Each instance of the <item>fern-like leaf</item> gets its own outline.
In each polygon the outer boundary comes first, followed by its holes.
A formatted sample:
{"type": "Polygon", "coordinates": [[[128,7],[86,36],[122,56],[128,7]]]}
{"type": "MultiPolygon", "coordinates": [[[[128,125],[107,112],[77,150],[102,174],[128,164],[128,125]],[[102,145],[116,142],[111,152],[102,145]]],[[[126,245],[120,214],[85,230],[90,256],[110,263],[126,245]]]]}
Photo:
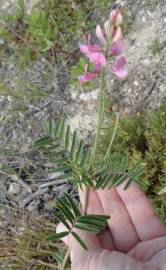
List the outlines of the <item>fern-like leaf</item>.
{"type": "Polygon", "coordinates": [[[64,224],[65,228],[65,232],[59,233],[53,233],[49,235],[45,236],[47,240],[51,240],[53,241],[58,240],[66,236],[71,233],[73,237],[77,240],[84,249],[87,249],[86,245],[80,237],[74,230],[74,228],[78,228],[78,229],[87,231],[95,233],[99,233],[99,232],[104,230],[107,224],[107,220],[111,217],[103,215],[85,215],[81,216],[81,213],[78,207],[72,198],[67,194],[65,194],[65,196],[64,200],[58,200],[57,207],[57,209],[60,211],[56,214],[56,218],[64,224]]]}
{"type": "Polygon", "coordinates": [[[97,172],[95,176],[96,182],[95,189],[103,188],[101,189],[110,188],[114,185],[117,186],[121,184],[125,181],[127,181],[126,186],[125,184],[125,189],[129,187],[132,182],[133,181],[137,182],[140,185],[144,187],[144,186],[140,178],[143,173],[143,169],[140,163],[137,163],[133,168],[129,168],[127,155],[120,154],[114,153],[116,154],[111,154],[102,166],[99,172],[97,172]]]}
{"type": "Polygon", "coordinates": [[[88,186],[93,187],[92,176],[87,172],[88,167],[89,157],[90,157],[89,150],[85,150],[85,146],[83,140],[79,140],[76,130],[72,133],[69,126],[65,127],[65,122],[63,118],[60,118],[56,124],[53,120],[45,121],[44,120],[43,127],[47,137],[40,139],[34,143],[34,147],[35,147],[42,153],[43,157],[51,162],[56,163],[52,171],[62,173],[64,177],[60,178],[65,178],[71,181],[75,184],[81,187],[84,185],[88,186]]]}

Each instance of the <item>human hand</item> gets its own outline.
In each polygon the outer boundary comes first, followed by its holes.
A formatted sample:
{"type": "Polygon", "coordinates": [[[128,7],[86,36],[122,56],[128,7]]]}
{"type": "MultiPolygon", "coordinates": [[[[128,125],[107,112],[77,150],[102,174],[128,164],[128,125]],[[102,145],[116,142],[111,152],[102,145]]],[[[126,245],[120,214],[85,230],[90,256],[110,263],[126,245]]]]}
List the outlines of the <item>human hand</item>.
{"type": "MultiPolygon", "coordinates": [[[[72,236],[64,238],[64,242],[71,248],[71,254],[72,270],[155,270],[166,270],[166,229],[159,219],[155,214],[154,210],[150,202],[146,197],[141,189],[134,183],[125,192],[122,185],[119,187],[114,187],[110,190],[90,191],[88,202],[87,214],[99,214],[110,215],[111,217],[108,223],[109,228],[102,233],[97,235],[87,232],[79,231],[79,234],[86,244],[88,248],[88,251],[83,250],[77,242],[72,237],[72,236]]],[[[80,191],[80,198],[83,203],[85,193],[80,191]]],[[[60,227],[57,232],[63,229],[60,227]]]]}

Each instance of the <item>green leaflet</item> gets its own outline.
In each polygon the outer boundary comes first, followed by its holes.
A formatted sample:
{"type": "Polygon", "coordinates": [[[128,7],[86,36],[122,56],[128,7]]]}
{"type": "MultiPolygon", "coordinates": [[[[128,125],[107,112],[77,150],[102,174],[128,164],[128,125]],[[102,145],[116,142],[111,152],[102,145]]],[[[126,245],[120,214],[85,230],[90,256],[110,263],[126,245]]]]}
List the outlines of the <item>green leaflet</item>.
{"type": "Polygon", "coordinates": [[[61,239],[69,234],[69,232],[67,231],[65,232],[57,233],[53,233],[46,236],[45,239],[45,240],[50,241],[56,241],[61,239]]]}

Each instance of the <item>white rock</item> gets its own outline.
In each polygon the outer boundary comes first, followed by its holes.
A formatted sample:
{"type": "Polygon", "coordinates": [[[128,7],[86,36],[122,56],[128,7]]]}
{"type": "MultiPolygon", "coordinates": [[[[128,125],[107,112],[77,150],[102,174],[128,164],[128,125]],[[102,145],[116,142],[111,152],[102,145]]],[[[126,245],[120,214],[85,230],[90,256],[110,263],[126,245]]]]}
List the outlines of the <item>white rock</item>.
{"type": "Polygon", "coordinates": [[[20,189],[18,184],[16,183],[11,183],[8,190],[8,193],[12,195],[17,195],[18,194],[20,189]]]}
{"type": "Polygon", "coordinates": [[[142,22],[145,23],[146,21],[146,17],[142,17],[142,22]]]}
{"type": "Polygon", "coordinates": [[[98,90],[97,89],[92,91],[91,92],[91,96],[93,100],[97,100],[98,94],[98,90]]]}
{"type": "Polygon", "coordinates": [[[132,90],[130,87],[127,91],[130,95],[132,91],[132,90]]]}
{"type": "Polygon", "coordinates": [[[138,81],[134,81],[133,85],[134,83],[134,86],[138,86],[139,84],[139,82],[138,81]]]}
{"type": "Polygon", "coordinates": [[[166,23],[166,18],[164,18],[164,23],[166,23]]]}
{"type": "Polygon", "coordinates": [[[161,84],[159,87],[159,88],[162,93],[166,93],[166,85],[165,84],[161,84]]]}

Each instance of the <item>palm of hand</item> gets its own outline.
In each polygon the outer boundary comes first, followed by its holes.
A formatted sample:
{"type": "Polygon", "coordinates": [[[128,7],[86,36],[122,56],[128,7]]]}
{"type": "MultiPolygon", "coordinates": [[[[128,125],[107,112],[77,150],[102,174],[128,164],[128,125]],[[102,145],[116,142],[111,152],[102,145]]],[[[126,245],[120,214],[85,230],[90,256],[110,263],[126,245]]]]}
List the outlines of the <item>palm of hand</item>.
{"type": "MultiPolygon", "coordinates": [[[[88,247],[88,252],[84,251],[71,237],[65,239],[65,243],[70,246],[71,252],[72,270],[136,270],[166,270],[166,229],[156,215],[149,201],[135,183],[126,191],[124,191],[122,186],[117,188],[112,188],[111,190],[95,191],[90,191],[87,212],[93,214],[103,214],[110,215],[111,217],[108,230],[98,235],[93,235],[89,233],[81,231],[79,233],[82,238],[86,243],[88,247]]],[[[80,191],[80,197],[83,202],[84,193],[80,191]]]]}

